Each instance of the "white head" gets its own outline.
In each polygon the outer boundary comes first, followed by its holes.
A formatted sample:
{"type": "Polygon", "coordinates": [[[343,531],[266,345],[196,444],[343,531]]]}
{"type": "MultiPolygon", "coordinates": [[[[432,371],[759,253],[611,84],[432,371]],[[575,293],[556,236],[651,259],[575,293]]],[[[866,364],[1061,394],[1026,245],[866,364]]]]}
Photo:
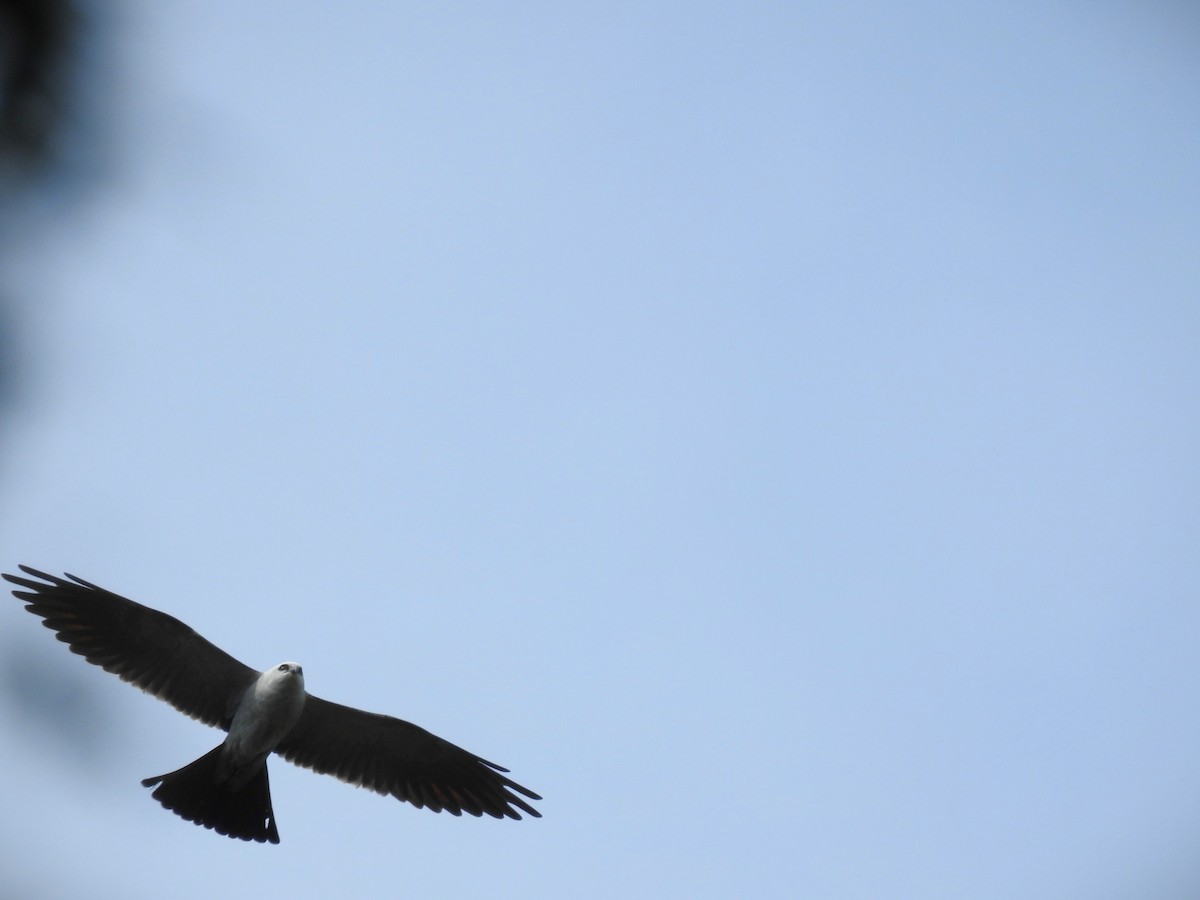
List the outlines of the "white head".
{"type": "Polygon", "coordinates": [[[302,688],[304,683],[303,674],[303,670],[299,663],[292,662],[283,662],[272,668],[265,671],[260,677],[272,683],[295,678],[302,688]]]}
{"type": "Polygon", "coordinates": [[[260,673],[252,689],[254,694],[261,697],[268,696],[301,696],[305,695],[303,672],[302,667],[296,662],[283,662],[260,673]]]}
{"type": "Polygon", "coordinates": [[[263,671],[247,693],[252,699],[250,703],[242,702],[241,707],[245,708],[248,715],[256,715],[260,712],[251,712],[254,707],[265,704],[265,707],[282,709],[295,706],[297,716],[306,694],[302,667],[296,662],[284,662],[263,671]]]}

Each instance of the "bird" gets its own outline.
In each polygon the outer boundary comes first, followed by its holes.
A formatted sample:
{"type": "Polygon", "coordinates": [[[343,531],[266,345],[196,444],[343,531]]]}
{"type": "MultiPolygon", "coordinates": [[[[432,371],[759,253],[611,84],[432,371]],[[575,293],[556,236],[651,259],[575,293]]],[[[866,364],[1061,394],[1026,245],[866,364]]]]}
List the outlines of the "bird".
{"type": "Polygon", "coordinates": [[[186,820],[233,839],[278,844],[280,839],[272,804],[266,760],[272,752],[297,765],[435,812],[515,819],[542,816],[528,801],[542,801],[542,797],[507,777],[509,770],[467,751],[409,722],[327,701],[306,692],[302,666],[288,661],[259,672],[235,659],[177,619],[67,573],[61,578],[20,564],[21,576],[3,573],[18,600],[75,653],[199,721],[228,732],[221,744],[181,769],[141,780],[161,805],[186,820]]]}

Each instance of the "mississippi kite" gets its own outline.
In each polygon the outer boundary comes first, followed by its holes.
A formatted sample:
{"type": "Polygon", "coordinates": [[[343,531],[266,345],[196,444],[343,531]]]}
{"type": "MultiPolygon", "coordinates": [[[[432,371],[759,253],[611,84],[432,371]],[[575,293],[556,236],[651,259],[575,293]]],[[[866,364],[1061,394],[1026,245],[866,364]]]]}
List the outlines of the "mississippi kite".
{"type": "Polygon", "coordinates": [[[24,589],[12,593],[74,652],[198,720],[228,732],[223,743],[178,771],[142,780],[145,787],[157,787],[152,796],[180,817],[235,839],[279,842],[269,789],[266,758],[273,751],[296,765],[438,812],[521,819],[520,810],[536,818],[541,816],[523,797],[539,801],[541,797],[504,776],[509,771],[407,722],[326,701],[305,692],[302,667],[289,661],[259,673],[230,656],[178,620],[70,575],[62,579],[22,565],[19,569],[31,578],[3,574],[6,580],[24,589]]]}

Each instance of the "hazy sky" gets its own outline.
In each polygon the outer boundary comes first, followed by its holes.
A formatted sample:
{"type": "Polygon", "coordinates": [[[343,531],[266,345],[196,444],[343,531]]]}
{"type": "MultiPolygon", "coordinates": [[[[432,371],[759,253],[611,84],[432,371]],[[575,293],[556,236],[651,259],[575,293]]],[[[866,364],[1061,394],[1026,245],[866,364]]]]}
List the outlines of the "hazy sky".
{"type": "Polygon", "coordinates": [[[104,67],[114,171],[88,204],[44,233],[21,265],[23,397],[3,434],[1,561],[69,571],[177,616],[256,669],[297,659],[313,694],[408,719],[501,764],[544,797],[542,821],[454,820],[347,787],[273,759],[270,771],[282,845],[247,845],[208,833],[161,810],[137,781],[193,760],[221,738],[70,654],[14,602],[0,606],[3,693],[1,863],[14,897],[329,896],[961,898],[1190,898],[1200,891],[1200,652],[1200,368],[1200,23],[1178,3],[325,3],[125,2],[110,24],[104,67]],[[73,727],[44,714],[48,705],[75,713],[73,727]],[[50,683],[34,695],[22,671],[50,683]]]}

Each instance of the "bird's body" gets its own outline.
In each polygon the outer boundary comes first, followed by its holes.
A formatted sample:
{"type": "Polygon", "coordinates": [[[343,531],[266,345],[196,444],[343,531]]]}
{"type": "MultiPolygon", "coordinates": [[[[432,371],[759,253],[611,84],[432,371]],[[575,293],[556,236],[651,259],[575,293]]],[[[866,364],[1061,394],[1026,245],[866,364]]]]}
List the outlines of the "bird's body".
{"type": "Polygon", "coordinates": [[[508,771],[402,720],[331,703],[306,693],[302,667],[288,661],[259,673],[220,650],[178,620],[69,575],[64,580],[21,565],[30,579],[4,573],[4,578],[24,589],[12,592],[77,654],[175,706],[185,714],[228,731],[224,742],[181,770],[143,780],[162,805],[188,820],[238,839],[279,843],[270,794],[266,760],[272,751],[299,765],[435,811],[520,819],[519,809],[536,818],[541,815],[520,796],[539,801],[539,796],[502,775],[508,771]]]}
{"type": "Polygon", "coordinates": [[[184,818],[234,838],[279,843],[270,795],[266,758],[292,729],[301,715],[306,698],[302,669],[297,663],[283,663],[263,672],[244,692],[237,705],[225,741],[214,750],[176,772],[144,779],[142,784],[147,787],[157,787],[153,795],[163,806],[184,818]]]}
{"type": "Polygon", "coordinates": [[[263,761],[296,724],[303,710],[306,698],[302,668],[296,663],[286,662],[261,673],[254,683],[246,689],[234,715],[224,745],[229,765],[238,770],[263,761]]]}

